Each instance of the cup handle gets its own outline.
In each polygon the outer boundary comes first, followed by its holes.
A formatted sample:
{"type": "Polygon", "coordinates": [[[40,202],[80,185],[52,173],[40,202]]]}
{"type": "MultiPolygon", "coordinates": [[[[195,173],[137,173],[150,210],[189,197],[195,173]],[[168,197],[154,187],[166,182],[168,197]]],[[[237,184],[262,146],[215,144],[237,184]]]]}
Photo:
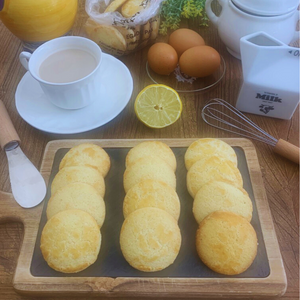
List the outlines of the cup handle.
{"type": "Polygon", "coordinates": [[[29,65],[28,67],[29,60],[32,54],[29,52],[24,52],[24,51],[20,53],[19,58],[20,61],[23,66],[28,72],[29,69],[29,65]]]}

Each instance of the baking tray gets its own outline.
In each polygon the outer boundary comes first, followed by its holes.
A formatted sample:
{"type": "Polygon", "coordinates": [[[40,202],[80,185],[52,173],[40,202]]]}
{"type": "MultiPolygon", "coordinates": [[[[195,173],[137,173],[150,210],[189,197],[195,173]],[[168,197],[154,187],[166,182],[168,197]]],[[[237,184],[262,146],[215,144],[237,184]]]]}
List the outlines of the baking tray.
{"type": "MultiPolygon", "coordinates": [[[[176,157],[177,163],[176,177],[177,185],[176,190],[180,200],[181,206],[181,212],[178,224],[181,231],[182,241],[182,245],[178,257],[172,265],[162,271],[156,272],[144,272],[136,270],[127,263],[123,256],[120,248],[119,239],[122,224],[124,220],[123,213],[123,202],[125,195],[123,184],[123,174],[125,170],[125,158],[130,148],[109,148],[105,149],[112,161],[112,166],[105,180],[106,190],[106,194],[104,198],[106,207],[106,214],[105,221],[101,229],[102,237],[101,249],[97,261],[92,265],[83,271],[75,274],[66,274],[58,272],[49,267],[43,258],[40,248],[40,239],[42,230],[45,225],[47,220],[46,213],[47,204],[50,197],[50,188],[53,178],[57,174],[60,161],[69,149],[65,148],[58,150],[55,156],[51,172],[47,195],[46,197],[30,269],[33,276],[57,277],[94,277],[160,277],[185,277],[214,278],[227,277],[211,270],[202,263],[197,254],[195,243],[196,231],[198,227],[192,212],[193,198],[189,195],[186,185],[186,176],[187,172],[185,167],[183,158],[186,151],[185,147],[172,149],[176,157]]],[[[259,220],[250,177],[248,170],[244,151],[238,147],[234,147],[238,160],[238,167],[242,175],[245,189],[248,193],[252,201],[253,207],[253,218],[251,222],[257,234],[258,240],[258,251],[255,260],[247,271],[235,276],[230,276],[234,278],[265,278],[270,274],[270,270],[261,228],[259,220]]]]}

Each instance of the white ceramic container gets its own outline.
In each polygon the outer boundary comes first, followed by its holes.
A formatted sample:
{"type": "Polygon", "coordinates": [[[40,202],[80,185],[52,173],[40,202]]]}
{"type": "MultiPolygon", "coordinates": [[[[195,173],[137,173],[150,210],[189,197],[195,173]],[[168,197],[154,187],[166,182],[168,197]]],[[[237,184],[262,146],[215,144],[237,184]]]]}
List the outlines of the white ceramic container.
{"type": "Polygon", "coordinates": [[[243,36],[260,31],[264,31],[284,43],[288,44],[299,37],[299,32],[296,31],[296,25],[299,18],[299,11],[297,10],[298,2],[297,0],[227,0],[218,0],[218,2],[222,8],[220,15],[218,17],[213,11],[211,5],[214,0],[207,0],[205,6],[207,14],[211,22],[217,27],[219,36],[226,46],[228,51],[234,56],[240,59],[240,40],[243,36]]]}

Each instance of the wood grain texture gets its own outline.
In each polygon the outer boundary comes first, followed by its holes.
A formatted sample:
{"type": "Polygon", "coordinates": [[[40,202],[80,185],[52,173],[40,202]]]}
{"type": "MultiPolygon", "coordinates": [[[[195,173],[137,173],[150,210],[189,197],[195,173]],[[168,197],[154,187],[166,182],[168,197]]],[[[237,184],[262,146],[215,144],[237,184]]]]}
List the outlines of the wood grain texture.
{"type": "MultiPolygon", "coordinates": [[[[28,125],[18,114],[15,107],[14,94],[18,84],[25,72],[18,60],[18,56],[22,49],[22,43],[8,31],[0,21],[0,98],[4,103],[16,129],[22,141],[22,149],[35,166],[40,167],[47,142],[56,139],[76,139],[80,138],[91,139],[152,138],[190,138],[211,137],[228,138],[234,135],[206,126],[201,117],[201,110],[207,100],[218,97],[228,101],[233,105],[236,101],[242,81],[242,70],[240,61],[229,55],[212,25],[206,28],[200,27],[198,20],[187,20],[182,23],[183,27],[195,29],[207,40],[207,44],[216,48],[225,59],[227,68],[225,76],[218,86],[204,93],[199,93],[192,95],[182,95],[183,109],[181,119],[171,126],[160,130],[151,129],[146,127],[138,121],[134,113],[133,106],[134,100],[140,90],[151,82],[145,71],[147,48],[122,58],[121,59],[129,68],[133,77],[134,85],[133,95],[129,103],[120,115],[106,125],[83,134],[69,135],[57,135],[44,133],[28,125]]],[[[282,299],[289,300],[299,299],[299,166],[274,153],[272,149],[262,143],[254,141],[262,174],[267,197],[271,211],[287,276],[288,288],[282,299]]],[[[22,223],[13,221],[0,223],[0,300],[39,299],[20,295],[15,292],[12,283],[14,271],[22,242],[22,238],[24,233],[22,223]]],[[[281,138],[299,146],[299,109],[297,109],[292,119],[288,121],[253,115],[247,115],[257,124],[276,138],[281,138]]],[[[0,151],[0,190],[10,192],[8,169],[5,153],[0,151]]],[[[84,36],[83,24],[87,18],[84,8],[84,1],[80,0],[78,14],[74,28],[74,34],[84,36]]],[[[75,297],[66,295],[63,299],[69,300],[75,297]]],[[[59,299],[55,296],[47,298],[52,300],[59,299]]],[[[80,299],[88,299],[88,296],[81,296],[80,299]]],[[[165,36],[158,39],[165,40],[165,36]]],[[[124,300],[132,297],[123,297],[124,300]]],[[[253,299],[250,294],[248,299],[253,299]]],[[[13,199],[8,200],[13,203],[13,199]]]]}

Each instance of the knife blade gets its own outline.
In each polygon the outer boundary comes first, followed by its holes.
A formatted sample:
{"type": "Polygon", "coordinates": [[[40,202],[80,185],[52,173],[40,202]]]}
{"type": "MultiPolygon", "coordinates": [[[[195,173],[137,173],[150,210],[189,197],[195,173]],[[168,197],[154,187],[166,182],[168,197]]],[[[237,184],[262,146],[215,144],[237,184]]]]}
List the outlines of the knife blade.
{"type": "Polygon", "coordinates": [[[0,144],[3,150],[5,150],[8,161],[9,175],[11,185],[12,193],[17,203],[24,208],[30,208],[35,206],[42,202],[46,194],[46,184],[41,174],[23,152],[20,147],[20,139],[13,125],[5,107],[2,101],[0,101],[0,144]]]}

